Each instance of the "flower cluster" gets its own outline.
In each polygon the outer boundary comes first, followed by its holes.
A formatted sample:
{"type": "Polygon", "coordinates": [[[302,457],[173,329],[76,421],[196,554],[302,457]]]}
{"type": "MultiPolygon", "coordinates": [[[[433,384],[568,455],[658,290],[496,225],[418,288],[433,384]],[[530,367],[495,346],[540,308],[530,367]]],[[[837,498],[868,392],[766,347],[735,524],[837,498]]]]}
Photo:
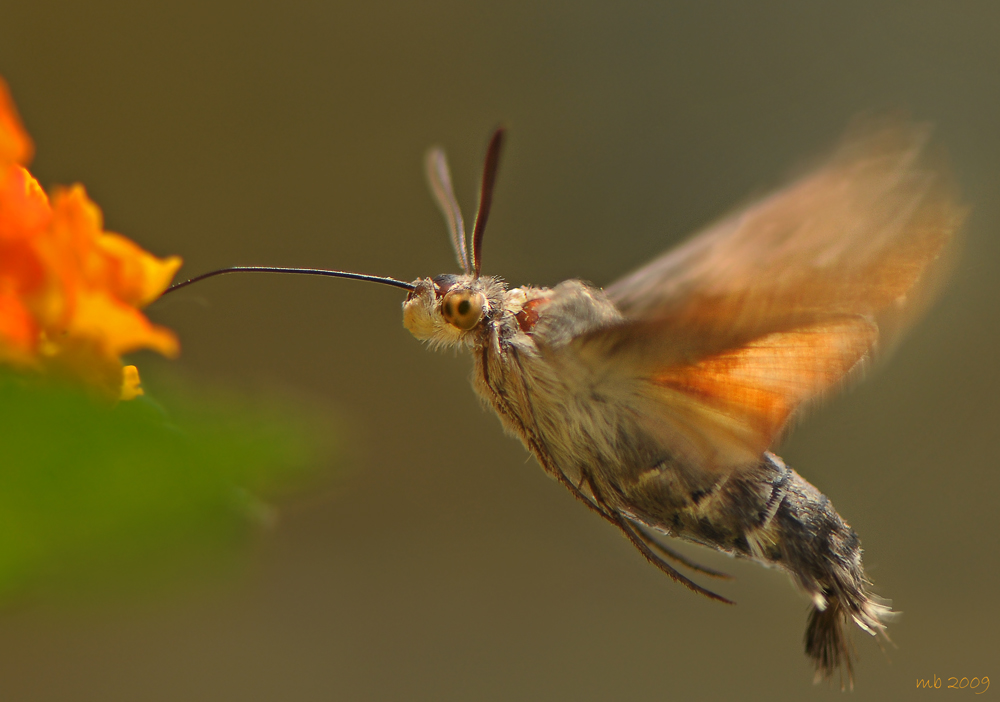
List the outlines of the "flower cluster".
{"type": "Polygon", "coordinates": [[[4,82],[0,78],[0,363],[22,370],[72,378],[94,388],[108,397],[127,399],[141,393],[135,368],[123,366],[120,355],[146,347],[170,357],[178,354],[178,340],[170,330],[152,324],[139,310],[157,298],[166,289],[182,261],[177,257],[158,259],[120,235],[103,231],[102,213],[79,184],[55,190],[49,198],[25,167],[32,155],[33,145],[21,123],[4,82]]]}

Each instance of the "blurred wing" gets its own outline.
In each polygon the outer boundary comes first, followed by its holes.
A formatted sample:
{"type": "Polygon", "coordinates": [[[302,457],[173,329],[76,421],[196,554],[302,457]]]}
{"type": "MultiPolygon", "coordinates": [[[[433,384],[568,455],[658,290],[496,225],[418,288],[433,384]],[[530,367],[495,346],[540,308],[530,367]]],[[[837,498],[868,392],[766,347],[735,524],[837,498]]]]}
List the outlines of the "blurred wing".
{"type": "Polygon", "coordinates": [[[945,248],[965,216],[947,179],[920,157],[928,134],[924,128],[888,120],[854,129],[823,167],[716,225],[605,290],[626,319],[623,323],[594,332],[574,342],[575,351],[588,366],[607,369],[629,388],[641,422],[671,450],[707,469],[724,470],[754,462],[775,440],[796,409],[837,386],[876,351],[884,350],[926,305],[941,276],[945,248]]]}

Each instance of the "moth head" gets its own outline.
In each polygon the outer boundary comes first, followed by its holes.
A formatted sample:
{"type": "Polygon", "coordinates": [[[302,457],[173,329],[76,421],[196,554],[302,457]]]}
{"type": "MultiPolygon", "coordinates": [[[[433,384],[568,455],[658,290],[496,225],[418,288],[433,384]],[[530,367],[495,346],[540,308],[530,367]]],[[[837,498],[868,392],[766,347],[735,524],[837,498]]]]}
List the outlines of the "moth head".
{"type": "Polygon", "coordinates": [[[471,245],[467,245],[463,219],[451,185],[451,178],[444,153],[440,148],[433,148],[427,153],[425,164],[432,192],[445,219],[462,275],[444,275],[431,279],[422,279],[409,283],[392,278],[337,270],[252,266],[232,267],[215,270],[169,287],[164,294],[217,275],[238,272],[266,272],[320,275],[379,283],[407,290],[408,295],[404,304],[404,326],[419,339],[438,345],[471,344],[490,317],[505,306],[504,299],[505,284],[500,279],[481,275],[482,245],[486,223],[489,215],[505,130],[501,127],[495,130],[488,145],[480,192],[480,199],[472,234],[471,245]]]}
{"type": "Polygon", "coordinates": [[[432,279],[418,279],[403,305],[404,325],[416,338],[438,345],[452,345],[462,343],[472,343],[476,332],[487,321],[490,305],[486,288],[490,280],[468,276],[443,275],[432,279]]]}
{"type": "Polygon", "coordinates": [[[503,127],[494,131],[488,146],[480,192],[480,198],[470,246],[466,242],[464,221],[451,185],[451,178],[444,152],[439,148],[433,148],[426,154],[425,165],[431,189],[448,227],[452,245],[463,275],[444,275],[431,279],[418,279],[404,303],[404,325],[416,338],[439,345],[471,344],[490,317],[491,308],[502,308],[502,295],[505,285],[497,278],[481,277],[482,245],[484,232],[490,209],[504,136],[503,127]]]}

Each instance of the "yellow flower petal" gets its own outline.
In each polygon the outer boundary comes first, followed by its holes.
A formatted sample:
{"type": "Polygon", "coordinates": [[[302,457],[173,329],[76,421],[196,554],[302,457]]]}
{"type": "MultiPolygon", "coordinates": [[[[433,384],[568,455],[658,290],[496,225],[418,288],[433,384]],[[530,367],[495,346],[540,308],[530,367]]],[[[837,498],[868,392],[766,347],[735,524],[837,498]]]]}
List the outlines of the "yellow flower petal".
{"type": "Polygon", "coordinates": [[[111,358],[144,348],[152,349],[168,357],[175,357],[179,352],[179,344],[174,334],[168,329],[154,325],[137,309],[125,304],[102,291],[81,290],[77,295],[73,316],[64,333],[70,337],[91,340],[111,358]]]}
{"type": "Polygon", "coordinates": [[[121,392],[120,399],[123,401],[131,400],[140,395],[144,395],[144,391],[141,386],[141,381],[137,367],[133,365],[123,367],[121,392]]]}
{"type": "Polygon", "coordinates": [[[160,259],[150,254],[125,237],[114,233],[105,233],[98,241],[99,246],[106,256],[109,263],[108,284],[118,297],[124,301],[139,307],[143,307],[158,298],[170,284],[175,274],[182,264],[181,258],[176,256],[160,259]]]}

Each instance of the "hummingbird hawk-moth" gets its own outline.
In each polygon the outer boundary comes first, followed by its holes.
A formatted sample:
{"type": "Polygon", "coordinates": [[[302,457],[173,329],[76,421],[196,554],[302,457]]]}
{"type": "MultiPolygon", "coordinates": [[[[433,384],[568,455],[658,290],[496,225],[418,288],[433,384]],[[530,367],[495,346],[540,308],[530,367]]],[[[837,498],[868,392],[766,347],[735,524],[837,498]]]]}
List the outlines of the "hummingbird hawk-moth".
{"type": "Polygon", "coordinates": [[[679,583],[713,599],[730,602],[680,573],[671,562],[708,575],[723,575],[694,564],[659,541],[657,535],[670,536],[785,570],[811,601],[804,647],[822,679],[839,671],[851,681],[852,651],[848,631],[852,623],[871,635],[884,637],[891,608],[873,594],[863,567],[860,540],[827,498],[770,450],[801,409],[857,376],[891,345],[930,301],[965,213],[949,180],[925,155],[928,129],[889,118],[857,125],[819,168],[717,223],[605,289],[574,279],[550,288],[510,287],[502,278],[482,273],[482,245],[505,134],[498,128],[489,144],[470,247],[443,151],[433,148],[425,159],[431,187],[446,220],[461,273],[404,281],[341,271],[248,267],[215,271],[174,286],[172,290],[213,275],[240,270],[307,273],[376,281],[405,289],[404,326],[432,347],[460,347],[472,353],[474,390],[551,475],[585,505],[619,529],[647,560],[679,583]]]}

